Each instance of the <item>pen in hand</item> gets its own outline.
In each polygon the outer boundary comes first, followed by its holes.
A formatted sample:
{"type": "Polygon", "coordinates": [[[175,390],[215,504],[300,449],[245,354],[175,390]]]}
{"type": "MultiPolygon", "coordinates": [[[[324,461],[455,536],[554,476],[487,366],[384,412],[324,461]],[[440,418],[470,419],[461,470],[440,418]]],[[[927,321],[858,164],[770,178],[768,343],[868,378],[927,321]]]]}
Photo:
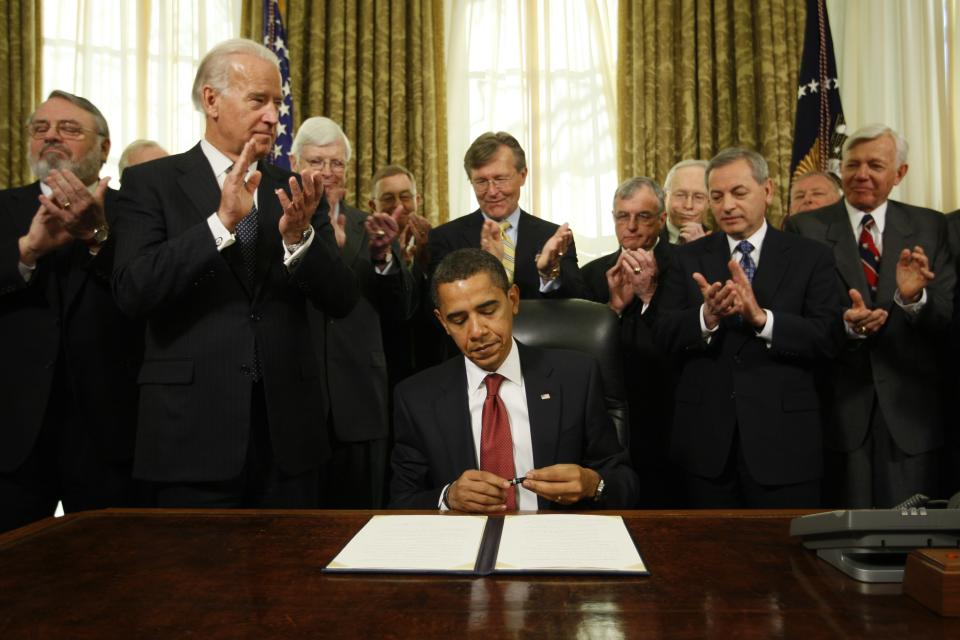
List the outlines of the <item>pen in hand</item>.
{"type": "Polygon", "coordinates": [[[510,486],[514,486],[522,483],[526,478],[527,477],[523,476],[521,477],[517,477],[513,478],[508,481],[510,486]]]}

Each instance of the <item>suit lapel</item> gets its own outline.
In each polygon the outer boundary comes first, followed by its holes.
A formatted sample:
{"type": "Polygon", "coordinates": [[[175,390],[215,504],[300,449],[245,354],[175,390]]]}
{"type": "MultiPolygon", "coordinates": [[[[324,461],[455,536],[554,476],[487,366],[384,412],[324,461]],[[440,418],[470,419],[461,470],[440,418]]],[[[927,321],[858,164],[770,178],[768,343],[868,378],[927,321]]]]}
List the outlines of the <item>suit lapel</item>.
{"type": "Polygon", "coordinates": [[[460,246],[480,248],[480,235],[485,219],[479,209],[469,215],[463,230],[463,234],[460,246]]]}
{"type": "Polygon", "coordinates": [[[280,201],[275,192],[279,188],[288,187],[278,174],[277,170],[264,159],[260,159],[258,169],[263,177],[257,191],[258,223],[257,250],[254,291],[252,297],[257,298],[262,291],[264,282],[268,280],[272,271],[278,268],[282,268],[284,251],[279,233],[279,222],[283,213],[280,201]]]}
{"type": "Polygon", "coordinates": [[[858,242],[853,233],[849,218],[843,199],[831,207],[826,232],[826,240],[833,248],[838,271],[847,289],[857,289],[866,301],[870,301],[870,295],[859,255],[858,242]]]}
{"type": "Polygon", "coordinates": [[[721,232],[713,234],[703,241],[706,245],[702,263],[703,270],[702,274],[709,283],[726,281],[730,276],[728,264],[731,257],[726,235],[721,232]]]}
{"type": "Polygon", "coordinates": [[[781,232],[769,226],[761,248],[760,262],[757,267],[752,286],[756,298],[761,307],[770,308],[780,283],[789,265],[789,246],[784,240],[781,232]]]}
{"type": "Polygon", "coordinates": [[[344,262],[348,265],[352,265],[356,259],[361,249],[366,231],[363,225],[363,219],[353,215],[348,215],[345,201],[341,200],[340,205],[340,214],[345,216],[345,225],[346,239],[343,247],[341,250],[341,256],[344,262]]]}
{"type": "Polygon", "coordinates": [[[186,152],[178,161],[177,167],[181,174],[176,180],[194,208],[197,215],[204,219],[208,217],[219,208],[221,190],[211,167],[199,144],[186,152]]]}
{"type": "Polygon", "coordinates": [[[562,390],[552,375],[552,368],[542,360],[537,352],[517,343],[518,346],[528,410],[535,468],[539,468],[555,462],[561,422],[562,390]]]}
{"type": "Polygon", "coordinates": [[[896,288],[896,265],[901,251],[914,245],[915,228],[907,212],[900,207],[896,202],[888,201],[884,231],[882,235],[882,254],[881,258],[877,297],[877,306],[887,305],[892,302],[896,288]]]}
{"type": "Polygon", "coordinates": [[[447,444],[448,458],[448,467],[452,469],[470,469],[479,468],[479,458],[474,441],[468,401],[468,392],[465,365],[462,357],[454,357],[442,365],[445,369],[444,382],[435,405],[435,423],[439,431],[439,437],[447,444]]]}

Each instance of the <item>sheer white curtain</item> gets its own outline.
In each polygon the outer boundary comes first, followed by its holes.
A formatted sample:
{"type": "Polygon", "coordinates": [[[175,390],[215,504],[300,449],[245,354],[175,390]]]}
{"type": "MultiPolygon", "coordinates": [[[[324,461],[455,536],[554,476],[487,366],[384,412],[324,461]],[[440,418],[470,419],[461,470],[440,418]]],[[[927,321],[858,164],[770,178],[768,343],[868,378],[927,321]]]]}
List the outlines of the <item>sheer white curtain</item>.
{"type": "Polygon", "coordinates": [[[514,134],[526,151],[529,175],[521,197],[521,206],[531,213],[560,224],[567,221],[575,233],[581,264],[616,247],[610,208],[617,182],[616,155],[616,0],[446,0],[446,19],[449,164],[451,219],[473,211],[477,206],[462,165],[463,156],[471,141],[482,132],[503,130],[514,134]]]}
{"type": "Polygon", "coordinates": [[[844,111],[849,130],[875,121],[886,124],[903,134],[910,144],[908,175],[890,197],[914,204],[947,211],[960,208],[960,28],[958,24],[960,0],[827,0],[835,46],[844,111]]]}
{"type": "Polygon", "coordinates": [[[110,127],[112,145],[110,156],[102,174],[114,177],[113,186],[117,186],[117,162],[124,147],[135,139],[149,138],[157,141],[172,153],[183,151],[197,142],[203,132],[203,119],[192,107],[190,92],[197,65],[205,52],[219,41],[240,35],[241,0],[43,0],[43,96],[55,89],[62,89],[90,99],[104,114],[110,127]]]}

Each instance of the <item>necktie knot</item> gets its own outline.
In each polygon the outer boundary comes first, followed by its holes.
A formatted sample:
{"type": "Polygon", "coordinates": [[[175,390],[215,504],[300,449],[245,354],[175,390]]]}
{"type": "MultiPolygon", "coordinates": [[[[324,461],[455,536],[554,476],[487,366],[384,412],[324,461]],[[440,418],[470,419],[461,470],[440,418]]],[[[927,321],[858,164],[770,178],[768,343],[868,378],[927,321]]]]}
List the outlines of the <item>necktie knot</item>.
{"type": "Polygon", "coordinates": [[[736,248],[743,256],[749,256],[753,251],[755,247],[748,241],[744,240],[739,242],[736,248]]]}
{"type": "Polygon", "coordinates": [[[502,383],[506,379],[501,374],[493,373],[488,375],[484,378],[484,382],[487,392],[487,397],[494,397],[498,395],[499,389],[502,383]]]}
{"type": "Polygon", "coordinates": [[[507,220],[504,220],[497,223],[501,230],[502,236],[506,237],[508,231],[512,226],[511,222],[507,220]]]}
{"type": "Polygon", "coordinates": [[[868,213],[863,216],[861,223],[862,227],[868,230],[872,231],[876,223],[874,219],[871,214],[868,213]]]}

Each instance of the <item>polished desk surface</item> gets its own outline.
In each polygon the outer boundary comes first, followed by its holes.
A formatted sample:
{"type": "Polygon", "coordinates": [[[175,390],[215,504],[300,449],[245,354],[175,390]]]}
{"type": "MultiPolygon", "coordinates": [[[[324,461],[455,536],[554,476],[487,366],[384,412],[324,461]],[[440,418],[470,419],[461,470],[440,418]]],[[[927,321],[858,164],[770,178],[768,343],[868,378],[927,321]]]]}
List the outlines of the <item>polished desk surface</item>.
{"type": "Polygon", "coordinates": [[[110,510],[50,519],[0,536],[0,638],[170,638],[381,637],[454,638],[459,636],[581,638],[659,637],[684,638],[868,637],[873,638],[960,638],[960,619],[941,618],[901,592],[900,585],[866,585],[852,581],[801,547],[787,532],[792,511],[623,511],[624,518],[652,575],[645,577],[551,576],[475,577],[423,575],[328,575],[320,571],[374,512],[352,511],[180,511],[110,510]]]}

